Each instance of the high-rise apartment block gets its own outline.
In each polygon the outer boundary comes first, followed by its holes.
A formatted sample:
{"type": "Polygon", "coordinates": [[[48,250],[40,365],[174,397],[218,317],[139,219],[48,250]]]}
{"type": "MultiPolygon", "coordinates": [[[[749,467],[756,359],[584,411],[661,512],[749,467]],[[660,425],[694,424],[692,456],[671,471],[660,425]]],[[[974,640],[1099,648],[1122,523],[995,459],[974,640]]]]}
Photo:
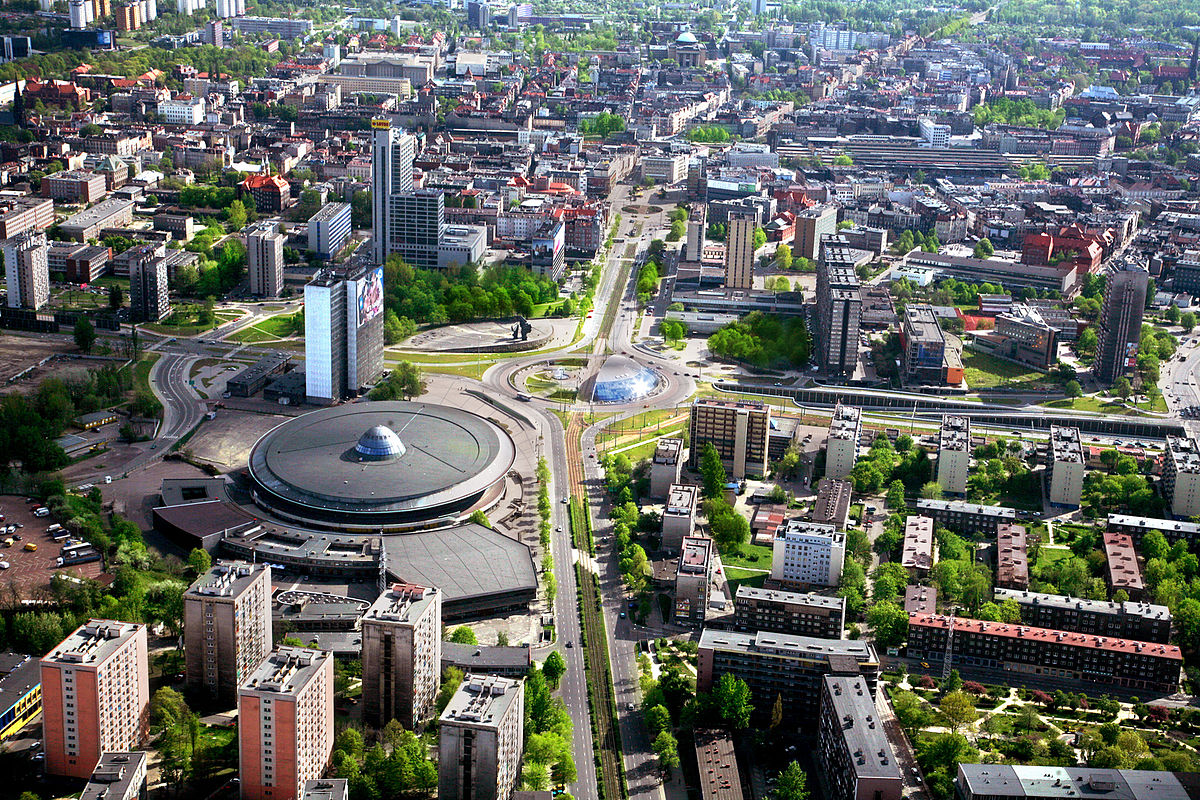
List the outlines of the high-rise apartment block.
{"type": "Polygon", "coordinates": [[[239,773],[242,800],[297,800],[306,781],[320,779],[327,766],[332,752],[334,736],[334,681],[333,656],[329,652],[297,647],[281,647],[263,661],[239,689],[238,706],[239,773]]]}
{"type": "Polygon", "coordinates": [[[841,245],[823,245],[817,262],[816,293],[816,328],[814,332],[815,362],[823,373],[838,376],[852,376],[857,368],[862,306],[862,300],[858,278],[855,272],[855,250],[841,245]]]}
{"type": "Polygon", "coordinates": [[[3,241],[0,245],[4,258],[7,286],[7,304],[9,308],[39,309],[49,300],[50,292],[48,248],[45,234],[36,230],[29,230],[3,241]]]}
{"type": "Polygon", "coordinates": [[[328,203],[307,221],[308,249],[322,259],[327,260],[334,258],[345,245],[352,232],[352,209],[350,203],[328,203]]]}
{"type": "Polygon", "coordinates": [[[735,625],[739,631],[770,631],[799,636],[833,639],[842,639],[845,625],[845,599],[813,593],[802,593],[743,585],[738,586],[734,599],[735,625]]]}
{"type": "Polygon", "coordinates": [[[759,401],[727,401],[703,398],[695,401],[692,405],[689,424],[689,466],[696,468],[706,444],[713,444],[731,478],[740,480],[748,474],[765,475],[767,470],[768,444],[771,408],[759,401]]]}
{"type": "Polygon", "coordinates": [[[707,205],[702,203],[694,203],[689,206],[689,216],[687,222],[687,232],[685,242],[685,247],[681,255],[681,260],[691,263],[699,263],[702,258],[707,226],[707,205]]]}
{"type": "Polygon", "coordinates": [[[669,489],[662,516],[662,536],[661,547],[668,552],[679,552],[685,538],[693,535],[699,495],[698,487],[692,485],[674,484],[669,489]]]}
{"type": "Polygon", "coordinates": [[[753,289],[754,235],[758,226],[757,209],[750,208],[731,210],[727,225],[725,264],[725,284],[727,288],[744,289],[753,289]]]}
{"type": "Polygon", "coordinates": [[[148,257],[135,259],[130,265],[130,322],[156,322],[167,316],[169,312],[168,266],[165,259],[148,257]]]}
{"type": "Polygon", "coordinates": [[[794,256],[816,261],[819,255],[821,236],[836,233],[838,210],[834,204],[801,211],[796,218],[794,249],[794,256]]]}
{"type": "Polygon", "coordinates": [[[41,660],[45,769],[48,774],[88,779],[104,753],[134,750],[148,734],[148,713],[149,694],[147,629],[144,625],[105,620],[91,620],[74,631],[41,660]]]}
{"type": "Polygon", "coordinates": [[[683,461],[684,443],[681,438],[662,438],[657,441],[655,452],[650,464],[650,497],[656,499],[665,498],[672,485],[679,483],[683,461]]]}
{"type": "Polygon", "coordinates": [[[1168,500],[1171,513],[1175,516],[1189,518],[1200,515],[1200,446],[1194,438],[1181,436],[1166,436],[1167,452],[1163,467],[1163,485],[1164,493],[1168,500]]]}
{"type": "Polygon", "coordinates": [[[1082,448],[1079,429],[1065,426],[1051,426],[1046,461],[1049,484],[1048,496],[1051,504],[1076,508],[1080,505],[1086,462],[1082,448]]]}
{"type": "Polygon", "coordinates": [[[904,787],[904,778],[876,707],[874,698],[863,678],[859,676],[828,676],[824,678],[821,707],[818,725],[818,762],[830,788],[829,800],[900,800],[904,787]]]}
{"type": "Polygon", "coordinates": [[[283,292],[284,251],[285,235],[280,232],[277,223],[267,222],[260,222],[245,229],[248,264],[249,290],[251,295],[259,297],[277,297],[283,292]]]}
{"type": "Polygon", "coordinates": [[[859,408],[839,404],[835,408],[829,427],[827,442],[825,477],[839,480],[847,477],[854,468],[857,457],[858,445],[861,435],[861,412],[859,408]]]}
{"type": "Polygon", "coordinates": [[[936,480],[946,494],[965,496],[970,465],[971,449],[971,433],[970,418],[965,416],[943,416],[939,439],[936,480]]]}
{"type": "Polygon", "coordinates": [[[307,401],[311,403],[328,405],[357,394],[376,379],[383,370],[383,267],[373,267],[364,271],[355,269],[341,270],[328,269],[319,271],[305,287],[305,376],[307,401]]]}
{"type": "Polygon", "coordinates": [[[845,533],[837,530],[831,525],[790,519],[783,528],[777,532],[774,540],[771,579],[789,586],[836,586],[840,580],[845,554],[845,533]]]}
{"type": "Polygon", "coordinates": [[[495,676],[467,675],[439,719],[439,800],[510,800],[520,777],[520,767],[523,750],[523,681],[495,676]]]}
{"type": "Polygon", "coordinates": [[[1096,379],[1103,385],[1110,385],[1123,376],[1135,365],[1149,278],[1148,273],[1138,270],[1118,270],[1108,275],[1100,319],[1096,330],[1100,337],[1093,371],[1096,379]]]}
{"type": "Polygon", "coordinates": [[[109,752],[103,753],[90,778],[79,797],[79,800],[141,800],[145,795],[148,755],[144,750],[133,752],[109,752]]]}
{"type": "Polygon", "coordinates": [[[715,547],[712,539],[704,536],[689,536],[683,540],[678,561],[675,584],[675,620],[682,623],[700,625],[704,623],[707,612],[710,586],[715,565],[715,547]]]}
{"type": "Polygon", "coordinates": [[[184,596],[184,627],[187,683],[190,688],[203,690],[211,695],[232,700],[246,679],[268,655],[272,649],[271,570],[269,565],[227,561],[214,566],[189,587],[184,596]]]}
{"type": "Polygon", "coordinates": [[[417,730],[433,718],[440,680],[442,596],[440,590],[409,584],[394,584],[375,601],[362,619],[363,704],[365,721],[381,730],[392,719],[398,720],[406,729],[417,730]]]}

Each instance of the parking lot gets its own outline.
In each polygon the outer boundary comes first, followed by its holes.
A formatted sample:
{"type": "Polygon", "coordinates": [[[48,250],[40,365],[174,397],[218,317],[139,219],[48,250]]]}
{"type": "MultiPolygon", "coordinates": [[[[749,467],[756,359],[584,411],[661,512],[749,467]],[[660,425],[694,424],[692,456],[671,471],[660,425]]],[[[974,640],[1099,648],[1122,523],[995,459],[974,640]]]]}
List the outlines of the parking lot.
{"type": "MultiPolygon", "coordinates": [[[[97,579],[102,573],[102,562],[94,562],[56,569],[55,562],[61,551],[61,544],[53,541],[45,529],[56,521],[50,517],[36,518],[33,513],[34,504],[27,503],[25,496],[0,495],[0,512],[5,516],[4,525],[22,524],[12,535],[15,540],[11,546],[0,546],[0,559],[10,565],[8,569],[0,569],[0,585],[11,596],[13,592],[22,599],[35,599],[42,590],[48,589],[54,572],[58,572],[75,577],[97,579]],[[37,551],[26,550],[25,545],[31,543],[37,545],[37,551]]],[[[0,542],[9,537],[0,535],[0,542]]]]}

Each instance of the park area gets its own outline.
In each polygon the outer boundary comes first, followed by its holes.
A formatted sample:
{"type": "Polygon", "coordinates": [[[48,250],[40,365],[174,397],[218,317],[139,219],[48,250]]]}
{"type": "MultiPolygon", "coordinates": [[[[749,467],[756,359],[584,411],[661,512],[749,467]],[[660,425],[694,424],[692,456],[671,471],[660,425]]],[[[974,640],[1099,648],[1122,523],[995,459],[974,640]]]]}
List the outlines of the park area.
{"type": "Polygon", "coordinates": [[[1033,389],[1040,388],[1036,385],[1047,380],[1046,374],[1023,365],[1008,361],[983,353],[967,349],[962,352],[962,360],[964,371],[964,379],[971,390],[988,389],[1017,384],[1029,384],[1028,388],[1033,389]]]}

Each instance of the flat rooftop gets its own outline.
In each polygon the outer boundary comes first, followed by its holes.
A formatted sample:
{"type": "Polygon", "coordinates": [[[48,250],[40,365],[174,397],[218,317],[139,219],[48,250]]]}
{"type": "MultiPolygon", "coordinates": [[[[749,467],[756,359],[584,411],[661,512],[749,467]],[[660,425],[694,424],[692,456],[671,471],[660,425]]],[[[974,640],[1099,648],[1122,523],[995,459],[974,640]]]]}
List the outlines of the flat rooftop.
{"type": "Polygon", "coordinates": [[[1087,767],[1026,766],[965,763],[960,765],[956,782],[964,785],[971,796],[978,797],[1023,799],[1028,798],[1055,798],[1059,800],[1182,800],[1195,800],[1197,795],[1193,774],[1158,771],[1106,769],[1087,767]],[[1185,783],[1179,779],[1185,776],[1190,779],[1185,783]]]}
{"type": "Polygon", "coordinates": [[[314,222],[319,223],[328,222],[340,214],[344,213],[351,208],[350,204],[332,202],[326,204],[315,214],[307,220],[311,223],[314,222]]]}
{"type": "Polygon", "coordinates": [[[100,223],[107,220],[111,217],[126,210],[132,210],[135,203],[131,200],[126,200],[115,198],[109,198],[98,203],[90,208],[73,215],[60,224],[63,228],[86,228],[100,223]]]}
{"type": "Polygon", "coordinates": [[[709,571],[713,541],[707,537],[684,536],[682,543],[678,569],[679,574],[705,574],[709,571]]]}
{"type": "Polygon", "coordinates": [[[438,590],[414,584],[394,583],[374,601],[364,615],[364,621],[377,621],[403,624],[416,622],[436,600],[438,596],[438,590]]]}
{"type": "Polygon", "coordinates": [[[696,486],[679,484],[672,484],[668,492],[668,497],[664,507],[664,516],[691,516],[695,511],[698,491],[696,486]]]}
{"type": "Polygon", "coordinates": [[[303,690],[320,672],[325,661],[332,658],[332,654],[326,651],[290,646],[283,646],[278,648],[251,673],[243,683],[239,691],[243,694],[249,693],[258,694],[262,693],[294,695],[303,690]]]}
{"type": "Polygon", "coordinates": [[[1195,440],[1188,437],[1174,436],[1166,436],[1168,454],[1174,465],[1176,473],[1200,474],[1200,447],[1195,440]]]}
{"type": "Polygon", "coordinates": [[[947,630],[952,619],[955,632],[970,633],[1048,643],[1055,642],[1066,646],[1135,653],[1182,661],[1180,649],[1173,645],[1153,643],[1044,628],[1011,624],[989,622],[965,618],[931,614],[909,613],[909,625],[947,630]]]}
{"type": "Polygon", "coordinates": [[[726,731],[703,729],[695,731],[694,738],[702,800],[743,800],[740,773],[737,763],[733,741],[726,731]]]}
{"type": "Polygon", "coordinates": [[[1110,615],[1114,616],[1125,615],[1153,619],[1171,620],[1172,616],[1168,606],[1132,601],[1120,603],[1116,602],[1001,588],[994,588],[994,600],[999,603],[1011,598],[1021,605],[1042,606],[1078,611],[1085,613],[1110,615]]]}
{"type": "Polygon", "coordinates": [[[1146,531],[1157,530],[1165,534],[1175,532],[1190,536],[1200,535],[1200,524],[1187,521],[1169,520],[1141,517],[1132,515],[1110,514],[1108,518],[1108,524],[1110,528],[1114,526],[1145,529],[1146,531]]]}
{"type": "Polygon", "coordinates": [[[939,450],[966,452],[970,452],[970,418],[963,416],[952,416],[948,415],[943,417],[942,423],[939,435],[939,450]]]}
{"type": "Polygon", "coordinates": [[[268,564],[249,563],[242,560],[218,563],[188,588],[184,597],[222,597],[237,598],[264,573],[270,573],[268,564]]]}
{"type": "Polygon", "coordinates": [[[0,714],[9,709],[34,687],[40,685],[40,660],[31,656],[10,652],[2,652],[0,656],[0,714]]]}
{"type": "Polygon", "coordinates": [[[678,438],[663,438],[658,440],[653,459],[654,463],[675,465],[678,462],[683,449],[683,440],[678,438]]]}
{"type": "Polygon", "coordinates": [[[503,594],[518,590],[537,590],[537,579],[531,552],[528,546],[482,525],[470,523],[456,527],[419,533],[382,537],[388,560],[388,570],[403,582],[425,586],[437,586],[444,594],[443,603],[452,603],[457,600],[503,594]]]}
{"type": "Polygon", "coordinates": [[[707,627],[702,631],[699,643],[701,649],[765,654],[793,658],[813,658],[826,659],[839,656],[847,656],[866,661],[877,661],[877,656],[871,644],[861,640],[845,640],[825,639],[762,631],[744,633],[720,630],[707,627]]]}
{"type": "Polygon", "coordinates": [[[904,326],[910,339],[922,342],[944,342],[944,335],[937,321],[937,317],[930,305],[921,303],[907,305],[904,314],[904,326]]]}
{"type": "Polygon", "coordinates": [[[133,752],[103,752],[95,767],[92,776],[80,795],[79,800],[102,800],[125,797],[137,776],[144,782],[146,778],[145,766],[147,759],[147,753],[142,751],[133,752]]]}
{"type": "Polygon", "coordinates": [[[939,500],[920,498],[917,502],[918,511],[959,513],[991,517],[1016,522],[1016,512],[1013,508],[998,506],[974,504],[956,500],[939,500]]]}
{"type": "Polygon", "coordinates": [[[463,724],[493,728],[498,726],[512,705],[521,701],[521,680],[495,676],[467,675],[440,717],[441,724],[463,724]]]}
{"type": "Polygon", "coordinates": [[[829,713],[839,722],[841,735],[851,756],[849,765],[858,779],[901,779],[900,769],[866,682],[861,676],[825,676],[824,697],[829,706],[821,713],[829,713]]]}
{"type": "Polygon", "coordinates": [[[110,657],[143,629],[144,625],[108,620],[90,620],[72,633],[42,659],[42,663],[55,663],[67,665],[88,665],[92,666],[102,663],[110,657]]]}
{"type": "Polygon", "coordinates": [[[905,587],[904,602],[904,608],[906,612],[932,614],[936,613],[937,591],[935,587],[910,584],[905,587]]]}
{"type": "Polygon", "coordinates": [[[909,516],[906,520],[902,548],[902,554],[901,565],[907,569],[933,569],[934,522],[931,518],[922,516],[909,516]]]}
{"type": "Polygon", "coordinates": [[[841,597],[763,588],[742,584],[737,587],[735,599],[759,602],[766,602],[841,611],[845,604],[845,599],[841,597]]]}
{"type": "Polygon", "coordinates": [[[1052,460],[1056,463],[1084,463],[1084,457],[1080,439],[1080,433],[1078,428],[1062,426],[1051,426],[1049,443],[1052,460]]]}
{"type": "Polygon", "coordinates": [[[845,534],[837,530],[833,524],[814,522],[796,519],[790,519],[777,531],[777,537],[781,536],[786,538],[797,537],[812,537],[829,538],[835,543],[844,541],[845,534]]]}
{"type": "Polygon", "coordinates": [[[861,410],[856,407],[846,406],[838,404],[831,418],[828,434],[830,438],[845,439],[850,439],[857,442],[860,431],[861,410]]]}
{"type": "Polygon", "coordinates": [[[1110,585],[1114,588],[1122,588],[1140,591],[1145,588],[1137,558],[1136,550],[1129,534],[1112,532],[1104,533],[1103,540],[1110,585]]]}

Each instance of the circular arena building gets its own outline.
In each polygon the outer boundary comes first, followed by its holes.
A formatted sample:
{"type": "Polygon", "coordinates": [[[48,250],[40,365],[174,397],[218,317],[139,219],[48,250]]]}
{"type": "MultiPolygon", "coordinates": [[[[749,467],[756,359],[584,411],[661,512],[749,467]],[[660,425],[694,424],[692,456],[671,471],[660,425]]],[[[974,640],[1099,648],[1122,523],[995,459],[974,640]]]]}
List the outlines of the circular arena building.
{"type": "Polygon", "coordinates": [[[251,451],[248,468],[254,502],[279,517],[322,528],[363,532],[398,532],[448,524],[495,503],[503,493],[504,478],[515,461],[516,447],[506,431],[488,420],[457,408],[426,403],[393,401],[352,404],[315,411],[284,422],[261,437],[251,451]]]}
{"type": "Polygon", "coordinates": [[[589,380],[590,386],[586,387],[583,396],[592,402],[603,403],[630,403],[639,401],[651,395],[659,388],[660,378],[657,372],[650,368],[641,365],[629,357],[622,355],[613,355],[607,359],[596,374],[589,380]]]}

